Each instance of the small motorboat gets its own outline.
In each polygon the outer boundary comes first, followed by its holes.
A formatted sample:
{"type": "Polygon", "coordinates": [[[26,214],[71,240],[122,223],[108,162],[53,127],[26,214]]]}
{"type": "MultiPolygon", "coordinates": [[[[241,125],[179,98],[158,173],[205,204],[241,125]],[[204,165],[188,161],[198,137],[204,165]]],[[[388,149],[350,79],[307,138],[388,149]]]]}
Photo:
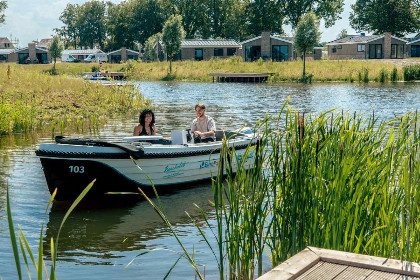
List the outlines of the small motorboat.
{"type": "Polygon", "coordinates": [[[40,159],[51,195],[57,187],[56,200],[74,200],[91,181],[97,179],[89,194],[90,196],[111,193],[138,193],[138,187],[147,192],[152,190],[152,185],[156,186],[160,192],[169,191],[173,185],[180,185],[203,180],[207,180],[216,175],[218,170],[220,151],[224,137],[228,138],[229,147],[235,149],[236,159],[231,160],[234,173],[239,162],[247,169],[254,166],[254,146],[257,142],[257,138],[250,129],[246,131],[216,131],[216,138],[214,142],[200,143],[188,142],[188,134],[181,130],[171,132],[171,139],[165,139],[161,136],[138,136],[128,137],[114,141],[109,141],[89,139],[76,139],[56,137],[56,143],[41,143],[36,153],[40,159]]]}
{"type": "Polygon", "coordinates": [[[107,80],[107,77],[104,76],[100,73],[98,72],[92,75],[85,75],[84,74],[83,79],[88,80],[107,80]]]}

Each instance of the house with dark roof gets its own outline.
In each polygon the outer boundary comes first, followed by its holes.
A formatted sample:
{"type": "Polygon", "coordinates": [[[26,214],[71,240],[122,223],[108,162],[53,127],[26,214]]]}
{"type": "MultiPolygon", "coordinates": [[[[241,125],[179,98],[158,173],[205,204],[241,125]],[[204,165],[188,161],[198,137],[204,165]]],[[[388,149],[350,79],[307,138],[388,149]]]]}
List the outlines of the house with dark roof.
{"type": "Polygon", "coordinates": [[[274,61],[287,61],[293,59],[293,38],[272,34],[269,32],[262,32],[261,36],[257,36],[248,40],[246,40],[240,43],[242,46],[242,56],[244,61],[254,61],[260,58],[260,57],[264,60],[272,59],[274,61]]]}
{"type": "MultiPolygon", "coordinates": [[[[232,39],[185,39],[181,41],[181,51],[176,55],[175,60],[209,60],[215,58],[223,59],[228,58],[235,55],[240,55],[240,44],[236,41],[232,39]]],[[[166,58],[164,51],[163,41],[159,40],[154,46],[155,53],[158,60],[165,60],[166,58]]]]}
{"type": "Polygon", "coordinates": [[[121,49],[109,52],[110,53],[107,53],[109,63],[116,63],[125,62],[128,60],[138,60],[140,56],[140,55],[139,51],[136,51],[128,49],[124,47],[121,48],[121,49]]]}
{"type": "Polygon", "coordinates": [[[40,48],[35,45],[35,43],[29,43],[27,47],[16,49],[13,50],[10,54],[8,58],[8,62],[15,62],[19,64],[46,64],[50,63],[50,58],[47,50],[43,48],[40,48]]]}
{"type": "MultiPolygon", "coordinates": [[[[294,60],[299,58],[303,58],[303,55],[296,51],[294,47],[294,37],[278,35],[279,34],[273,34],[270,32],[262,32],[261,36],[257,36],[248,40],[241,42],[242,48],[242,56],[244,61],[254,61],[260,58],[264,60],[281,61],[289,61],[294,60]]],[[[311,53],[306,54],[305,58],[308,60],[318,60],[322,58],[322,46],[318,44],[311,53]]]]}
{"type": "Polygon", "coordinates": [[[232,39],[186,39],[181,41],[181,51],[179,59],[184,60],[209,60],[213,58],[217,58],[224,59],[235,55],[239,55],[240,44],[236,41],[232,39]]]}
{"type": "Polygon", "coordinates": [[[382,35],[375,35],[365,36],[364,33],[357,35],[350,35],[340,39],[335,40],[327,44],[328,50],[328,58],[332,60],[345,59],[401,59],[406,57],[406,47],[407,41],[392,35],[388,32],[386,32],[382,35]]]}

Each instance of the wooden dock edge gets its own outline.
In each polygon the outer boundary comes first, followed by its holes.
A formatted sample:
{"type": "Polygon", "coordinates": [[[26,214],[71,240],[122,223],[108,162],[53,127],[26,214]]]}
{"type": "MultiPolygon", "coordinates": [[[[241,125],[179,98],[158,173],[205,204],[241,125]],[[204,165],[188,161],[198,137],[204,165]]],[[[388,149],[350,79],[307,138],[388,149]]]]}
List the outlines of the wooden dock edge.
{"type": "Polygon", "coordinates": [[[308,247],[303,250],[282,263],[270,271],[258,278],[258,280],[292,280],[297,278],[317,263],[321,261],[361,268],[369,269],[408,276],[420,277],[420,265],[416,263],[366,255],[345,252],[312,247],[308,247]]]}

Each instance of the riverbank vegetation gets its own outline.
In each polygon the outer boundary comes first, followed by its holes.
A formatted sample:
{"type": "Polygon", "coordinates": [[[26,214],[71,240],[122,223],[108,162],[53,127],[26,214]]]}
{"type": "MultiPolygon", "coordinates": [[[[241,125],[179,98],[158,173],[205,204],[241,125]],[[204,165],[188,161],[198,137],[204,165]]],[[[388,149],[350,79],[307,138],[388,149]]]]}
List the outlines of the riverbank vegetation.
{"type": "Polygon", "coordinates": [[[99,83],[88,82],[81,79],[69,78],[68,74],[80,73],[90,66],[84,65],[68,67],[64,64],[57,64],[57,71],[59,75],[53,76],[47,73],[51,66],[45,65],[11,65],[8,72],[7,65],[3,64],[0,68],[0,134],[14,132],[34,130],[50,126],[52,130],[61,130],[68,125],[79,127],[88,122],[90,126],[96,126],[107,117],[128,112],[145,106],[148,102],[144,100],[138,90],[130,85],[122,87],[105,86],[99,83]]]}
{"type": "MultiPolygon", "coordinates": [[[[384,122],[379,122],[374,115],[362,116],[340,112],[327,112],[316,116],[302,114],[285,107],[279,116],[267,118],[264,122],[259,123],[256,130],[262,132],[262,140],[258,148],[254,150],[255,168],[250,170],[243,169],[243,161],[246,156],[239,158],[224,145],[219,161],[219,173],[213,184],[214,199],[210,202],[215,206],[216,225],[195,223],[207,244],[217,244],[211,248],[218,266],[220,279],[251,279],[263,273],[263,256],[267,253],[273,267],[308,246],[312,246],[417,262],[420,261],[419,247],[420,241],[420,197],[419,193],[420,171],[419,164],[420,150],[419,121],[417,112],[384,122]],[[235,176],[231,166],[237,162],[240,167],[235,176]],[[210,235],[204,233],[203,227],[211,228],[210,235]]],[[[250,155],[254,148],[249,148],[250,155]]]]}
{"type": "MultiPolygon", "coordinates": [[[[130,61],[122,65],[128,65],[132,74],[131,78],[137,80],[149,80],[153,81],[164,80],[184,81],[207,82],[212,82],[212,77],[208,74],[213,73],[271,73],[268,83],[299,82],[302,76],[303,61],[276,62],[268,61],[242,62],[241,57],[233,57],[225,60],[195,61],[173,61],[172,74],[169,76],[169,62],[153,62],[149,63],[130,61]]],[[[352,60],[334,61],[330,60],[317,60],[306,62],[306,75],[312,75],[312,82],[358,82],[362,83],[373,82],[386,82],[409,81],[414,80],[403,74],[412,68],[420,74],[420,68],[408,65],[406,66],[389,62],[380,61],[352,60]]]]}

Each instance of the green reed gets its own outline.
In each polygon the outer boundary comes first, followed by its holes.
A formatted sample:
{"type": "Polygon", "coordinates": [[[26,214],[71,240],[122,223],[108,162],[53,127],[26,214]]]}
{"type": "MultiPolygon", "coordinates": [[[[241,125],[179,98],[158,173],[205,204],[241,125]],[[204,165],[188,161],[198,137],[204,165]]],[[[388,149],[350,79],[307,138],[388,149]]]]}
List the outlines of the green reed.
{"type": "MultiPolygon", "coordinates": [[[[213,182],[216,227],[207,222],[217,245],[212,250],[218,263],[220,279],[251,279],[262,274],[262,256],[267,252],[273,267],[308,246],[312,246],[418,262],[420,258],[420,175],[419,124],[417,112],[387,121],[378,121],[374,113],[370,116],[331,111],[315,115],[302,114],[287,107],[277,116],[268,117],[257,124],[256,129],[260,134],[258,145],[248,147],[246,153],[254,155],[254,168],[246,169],[241,158],[237,158],[235,149],[229,148],[229,139],[224,140],[220,156],[218,173],[213,182]]],[[[195,223],[203,238],[210,244],[210,236],[206,236],[200,226],[195,223]]]]}
{"type": "Polygon", "coordinates": [[[403,73],[404,81],[409,81],[420,80],[420,66],[416,64],[411,64],[413,65],[408,65],[403,67],[403,73]]]}
{"type": "MultiPolygon", "coordinates": [[[[44,272],[46,278],[52,280],[56,280],[56,264],[60,232],[65,222],[71,213],[93,186],[96,180],[95,179],[85,188],[68,209],[60,225],[55,241],[52,237],[50,241],[51,249],[51,263],[50,274],[48,275],[44,261],[43,234],[43,226],[41,227],[38,248],[38,259],[36,260],[29,244],[20,226],[18,226],[19,230],[17,237],[20,247],[21,256],[19,254],[18,242],[16,241],[15,225],[13,221],[8,186],[6,195],[7,207],[7,215],[9,231],[15,263],[18,278],[22,280],[22,275],[21,258],[24,260],[25,267],[27,271],[28,278],[32,279],[31,275],[30,262],[31,261],[36,273],[36,279],[42,280],[44,272]]],[[[45,212],[46,214],[57,192],[57,188],[52,195],[47,205],[45,212]]]]}

